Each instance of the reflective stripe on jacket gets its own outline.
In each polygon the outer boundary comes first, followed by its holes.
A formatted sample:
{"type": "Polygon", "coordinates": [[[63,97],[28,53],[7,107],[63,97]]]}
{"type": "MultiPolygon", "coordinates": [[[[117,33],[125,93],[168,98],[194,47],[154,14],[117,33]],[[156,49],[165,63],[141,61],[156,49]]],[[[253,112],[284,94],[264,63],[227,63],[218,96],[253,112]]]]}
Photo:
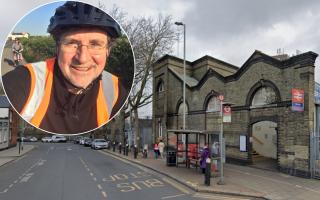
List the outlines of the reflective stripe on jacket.
{"type": "MultiPolygon", "coordinates": [[[[28,121],[35,126],[39,127],[47,111],[49,105],[53,84],[54,68],[55,58],[52,58],[45,61],[34,63],[24,65],[28,70],[30,74],[31,85],[30,92],[26,101],[20,113],[23,118],[28,121]]],[[[118,84],[118,78],[110,73],[103,71],[102,75],[102,79],[99,83],[99,89],[97,98],[96,102],[97,108],[97,114],[96,118],[98,126],[101,126],[109,120],[113,107],[117,101],[119,93],[118,84]]]]}

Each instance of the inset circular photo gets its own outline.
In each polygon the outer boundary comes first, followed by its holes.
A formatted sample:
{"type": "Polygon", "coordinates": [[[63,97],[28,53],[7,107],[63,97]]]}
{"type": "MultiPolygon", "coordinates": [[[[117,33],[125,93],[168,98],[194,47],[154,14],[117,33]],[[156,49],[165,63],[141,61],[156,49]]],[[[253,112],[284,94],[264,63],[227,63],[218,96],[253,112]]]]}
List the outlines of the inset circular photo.
{"type": "Polygon", "coordinates": [[[8,37],[2,53],[1,66],[2,81],[4,90],[13,108],[19,113],[21,117],[32,125],[44,131],[56,134],[72,135],[86,133],[104,125],[112,119],[124,105],[130,92],[134,77],[134,55],[128,38],[119,24],[108,14],[96,7],[86,3],[74,1],[65,1],[47,4],[33,10],[23,17],[14,27],[8,37]]]}

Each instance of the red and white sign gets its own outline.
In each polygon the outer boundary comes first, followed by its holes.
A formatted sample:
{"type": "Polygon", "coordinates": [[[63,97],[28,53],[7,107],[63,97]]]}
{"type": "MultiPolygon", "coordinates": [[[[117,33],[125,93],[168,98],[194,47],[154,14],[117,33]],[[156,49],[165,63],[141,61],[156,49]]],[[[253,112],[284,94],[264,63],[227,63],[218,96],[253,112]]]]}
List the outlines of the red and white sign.
{"type": "Polygon", "coordinates": [[[223,95],[219,95],[218,98],[221,102],[222,101],[224,100],[224,96],[223,95]]]}
{"type": "Polygon", "coordinates": [[[231,106],[229,105],[224,105],[223,108],[223,122],[227,122],[227,123],[231,122],[231,106]]]}
{"type": "Polygon", "coordinates": [[[292,89],[292,111],[297,111],[301,112],[304,111],[304,90],[296,89],[292,89]]]}

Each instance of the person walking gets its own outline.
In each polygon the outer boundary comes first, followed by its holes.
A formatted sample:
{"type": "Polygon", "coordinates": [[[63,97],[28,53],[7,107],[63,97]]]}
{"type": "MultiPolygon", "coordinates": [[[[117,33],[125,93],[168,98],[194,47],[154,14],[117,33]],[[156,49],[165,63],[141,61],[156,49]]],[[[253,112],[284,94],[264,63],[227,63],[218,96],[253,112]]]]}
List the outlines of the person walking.
{"type": "Polygon", "coordinates": [[[159,153],[159,148],[158,143],[155,143],[154,146],[154,158],[157,159],[158,159],[159,153]]]}
{"type": "Polygon", "coordinates": [[[163,141],[161,139],[158,145],[159,151],[159,153],[162,159],[165,157],[163,156],[164,154],[164,149],[165,145],[163,141]]]}

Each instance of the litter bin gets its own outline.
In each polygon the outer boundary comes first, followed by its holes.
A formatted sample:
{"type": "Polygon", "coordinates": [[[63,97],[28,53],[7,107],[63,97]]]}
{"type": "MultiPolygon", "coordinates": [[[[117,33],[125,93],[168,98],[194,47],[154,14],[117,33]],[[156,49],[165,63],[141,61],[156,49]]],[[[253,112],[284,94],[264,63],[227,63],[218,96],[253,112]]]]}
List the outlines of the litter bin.
{"type": "Polygon", "coordinates": [[[167,154],[167,166],[176,166],[176,152],[174,151],[168,151],[167,154]]]}

